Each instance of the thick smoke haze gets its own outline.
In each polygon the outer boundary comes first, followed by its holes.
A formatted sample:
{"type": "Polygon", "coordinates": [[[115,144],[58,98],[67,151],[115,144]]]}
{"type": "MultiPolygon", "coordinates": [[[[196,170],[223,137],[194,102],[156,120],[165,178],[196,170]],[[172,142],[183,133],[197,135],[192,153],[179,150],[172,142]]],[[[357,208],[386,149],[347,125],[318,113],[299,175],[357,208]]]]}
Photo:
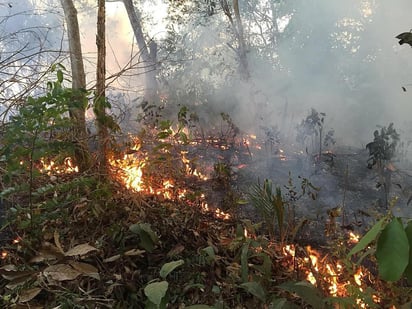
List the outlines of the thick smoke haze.
{"type": "Polygon", "coordinates": [[[409,14],[412,8],[412,2],[408,1],[295,1],[292,5],[295,11],[285,30],[286,38],[279,43],[277,52],[283,69],[277,70],[268,70],[262,67],[255,67],[255,83],[269,99],[268,103],[270,114],[274,114],[274,122],[280,123],[284,114],[286,104],[288,121],[297,123],[307,115],[312,107],[318,111],[326,113],[326,125],[334,128],[338,143],[350,144],[356,146],[363,146],[374,137],[372,133],[377,125],[387,126],[391,122],[395,122],[395,127],[405,132],[400,138],[408,139],[411,132],[410,119],[412,105],[412,89],[409,85],[412,81],[411,65],[412,61],[412,50],[409,45],[399,46],[395,36],[412,28],[409,14]],[[406,88],[406,93],[401,89],[402,85],[406,88]]]}
{"type": "MultiPolygon", "coordinates": [[[[375,0],[354,1],[302,0],[278,4],[285,16],[291,16],[289,20],[279,17],[279,27],[284,29],[270,51],[252,44],[248,52],[248,57],[251,79],[245,82],[227,72],[235,66],[233,53],[227,45],[227,35],[223,34],[226,28],[217,22],[218,18],[205,24],[203,30],[199,27],[188,28],[187,37],[194,37],[187,46],[193,56],[191,64],[186,66],[186,73],[190,80],[185,83],[186,88],[200,88],[199,84],[210,83],[214,96],[207,101],[212,109],[226,109],[242,129],[256,133],[261,126],[278,126],[289,139],[294,142],[294,129],[314,108],[319,112],[326,112],[325,127],[335,129],[335,136],[338,144],[362,147],[373,139],[373,131],[379,126],[388,126],[392,121],[401,135],[401,139],[408,140],[412,129],[410,118],[412,105],[412,50],[409,45],[399,45],[395,36],[412,28],[410,16],[412,2],[399,0],[389,2],[375,0]],[[219,87],[213,87],[214,81],[224,76],[225,80],[219,87]],[[205,36],[192,34],[202,30],[205,36]],[[213,69],[210,64],[213,60],[216,65],[213,69]],[[402,90],[403,85],[407,91],[402,90]]],[[[251,43],[253,28],[247,22],[248,14],[244,12],[243,19],[247,43],[251,43]]]]}

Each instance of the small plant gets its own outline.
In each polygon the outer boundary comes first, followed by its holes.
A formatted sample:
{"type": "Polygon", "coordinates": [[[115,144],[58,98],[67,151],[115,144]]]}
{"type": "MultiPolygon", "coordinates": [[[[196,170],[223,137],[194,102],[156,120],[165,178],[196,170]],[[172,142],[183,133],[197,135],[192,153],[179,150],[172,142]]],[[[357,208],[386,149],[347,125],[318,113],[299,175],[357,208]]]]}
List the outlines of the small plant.
{"type": "Polygon", "coordinates": [[[147,300],[145,308],[151,308],[162,309],[166,307],[168,300],[167,293],[169,284],[166,278],[173,270],[180,266],[184,264],[184,260],[179,260],[164,264],[161,268],[159,274],[161,279],[155,279],[148,283],[144,289],[144,293],[148,299],[147,300]]]}
{"type": "Polygon", "coordinates": [[[75,154],[75,147],[72,141],[73,124],[69,117],[72,95],[72,90],[63,87],[63,74],[61,70],[57,70],[57,81],[47,83],[48,92],[43,96],[35,98],[29,97],[26,103],[19,108],[17,114],[11,118],[9,123],[5,124],[5,131],[1,153],[7,166],[6,172],[3,176],[4,183],[8,186],[7,191],[3,187],[3,192],[27,194],[30,222],[33,226],[34,206],[36,202],[36,196],[44,196],[54,189],[48,188],[36,188],[35,179],[41,175],[37,166],[42,159],[53,160],[58,163],[62,163],[65,158],[69,157],[73,158],[75,154]]]}
{"type": "Polygon", "coordinates": [[[393,123],[390,123],[388,127],[382,127],[380,131],[376,129],[373,133],[374,137],[373,141],[367,144],[366,147],[369,151],[369,157],[367,161],[368,165],[368,168],[372,169],[371,168],[376,165],[379,170],[383,169],[385,163],[391,160],[395,155],[397,146],[400,139],[400,135],[399,135],[394,127],[393,123]]]}
{"type": "Polygon", "coordinates": [[[382,187],[384,189],[385,199],[385,206],[388,207],[389,195],[390,190],[391,186],[391,172],[390,168],[387,168],[388,163],[393,159],[396,153],[398,143],[400,139],[400,136],[397,132],[392,123],[390,123],[388,127],[383,127],[379,130],[374,130],[374,137],[373,141],[367,144],[366,147],[369,151],[369,157],[367,161],[367,166],[370,170],[376,165],[379,177],[377,185],[378,188],[382,187]]]}
{"type": "Polygon", "coordinates": [[[273,240],[275,237],[275,231],[276,223],[279,230],[279,236],[282,242],[285,238],[285,203],[283,199],[280,187],[276,187],[274,193],[272,181],[268,179],[265,179],[262,186],[258,184],[252,187],[251,193],[249,194],[252,204],[261,215],[267,227],[270,236],[273,240]]]}
{"type": "Polygon", "coordinates": [[[280,141],[280,134],[281,134],[277,126],[266,127],[266,126],[259,127],[263,130],[264,134],[264,143],[266,150],[270,153],[271,153],[275,150],[275,146],[279,145],[280,141]]]}
{"type": "Polygon", "coordinates": [[[327,147],[335,144],[334,133],[333,129],[329,130],[324,136],[324,125],[326,114],[322,112],[317,112],[313,107],[310,114],[300,123],[297,128],[298,132],[296,138],[297,142],[301,143],[306,146],[306,150],[308,153],[307,144],[308,144],[307,140],[308,136],[311,140],[310,142],[312,151],[313,150],[314,152],[316,148],[316,144],[315,140],[317,140],[318,148],[318,158],[320,158],[322,154],[322,148],[323,146],[327,147]]]}
{"type": "Polygon", "coordinates": [[[306,195],[312,199],[316,199],[319,188],[315,187],[308,179],[300,177],[301,181],[301,191],[297,190],[293,183],[290,173],[288,183],[285,187],[287,193],[283,195],[281,189],[278,185],[273,191],[273,185],[271,180],[265,179],[262,186],[258,183],[257,185],[253,186],[249,194],[249,198],[252,204],[262,217],[268,230],[269,235],[273,240],[275,237],[276,226],[277,227],[281,243],[294,238],[299,229],[306,220],[302,220],[299,224],[296,224],[295,219],[295,211],[294,207],[296,202],[297,201],[306,195]]]}

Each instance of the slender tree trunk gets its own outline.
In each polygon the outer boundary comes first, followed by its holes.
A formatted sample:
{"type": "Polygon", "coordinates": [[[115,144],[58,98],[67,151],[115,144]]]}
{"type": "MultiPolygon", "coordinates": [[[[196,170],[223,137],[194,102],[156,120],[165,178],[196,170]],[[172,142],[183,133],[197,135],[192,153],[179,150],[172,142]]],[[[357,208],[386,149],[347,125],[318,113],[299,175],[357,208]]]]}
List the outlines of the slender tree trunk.
{"type": "Polygon", "coordinates": [[[240,72],[242,77],[247,80],[250,76],[249,67],[247,57],[247,53],[246,44],[244,36],[244,32],[242,23],[240,15],[239,5],[238,0],[233,0],[233,6],[236,23],[239,48],[238,49],[240,65],[240,72]]]}
{"type": "Polygon", "coordinates": [[[242,79],[247,80],[250,78],[250,74],[248,62],[247,57],[247,52],[246,43],[244,37],[244,32],[242,23],[240,15],[239,5],[238,0],[233,0],[232,4],[233,10],[235,16],[235,20],[234,20],[227,0],[221,0],[221,5],[224,13],[228,18],[236,37],[238,45],[237,49],[232,48],[236,51],[239,61],[239,67],[240,75],[242,79]]]}
{"type": "Polygon", "coordinates": [[[85,105],[86,100],[85,98],[86,80],[83,62],[82,52],[77,14],[77,11],[72,0],[60,0],[64,12],[67,28],[70,55],[72,78],[72,87],[73,91],[72,104],[70,108],[70,115],[74,123],[74,130],[73,135],[76,146],[75,151],[75,159],[81,171],[83,171],[89,168],[91,164],[90,156],[87,144],[88,136],[86,128],[85,113],[86,106],[85,105]]]}
{"type": "Polygon", "coordinates": [[[146,43],[142,29],[140,12],[134,6],[132,0],[122,0],[128,15],[130,23],[132,27],[134,34],[141,56],[142,61],[145,67],[145,87],[144,100],[149,103],[155,102],[156,98],[157,89],[156,72],[156,61],[157,47],[156,43],[152,41],[148,44],[146,43]]]}
{"type": "Polygon", "coordinates": [[[97,30],[96,41],[98,54],[96,80],[96,90],[94,104],[94,110],[96,117],[96,123],[98,135],[98,157],[99,169],[102,175],[107,174],[107,151],[109,136],[106,120],[107,120],[106,111],[105,85],[106,65],[105,60],[106,56],[105,27],[105,0],[98,0],[97,30]]]}

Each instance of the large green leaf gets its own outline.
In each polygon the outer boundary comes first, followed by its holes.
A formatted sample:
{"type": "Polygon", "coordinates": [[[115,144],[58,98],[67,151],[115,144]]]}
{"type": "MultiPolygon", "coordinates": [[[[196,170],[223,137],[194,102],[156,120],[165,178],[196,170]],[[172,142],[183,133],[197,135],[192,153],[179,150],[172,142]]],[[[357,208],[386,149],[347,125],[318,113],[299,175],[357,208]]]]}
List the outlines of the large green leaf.
{"type": "Polygon", "coordinates": [[[405,229],[405,232],[407,236],[409,244],[409,263],[406,269],[405,270],[405,274],[409,283],[412,284],[412,221],[409,221],[405,229]]]}
{"type": "Polygon", "coordinates": [[[325,303],[322,296],[320,292],[316,287],[309,283],[305,281],[299,282],[287,282],[279,286],[279,288],[283,289],[292,293],[296,294],[305,302],[310,305],[314,308],[320,309],[325,308],[325,303]]]}
{"type": "Polygon", "coordinates": [[[361,251],[366,248],[369,244],[375,240],[381,231],[383,229],[386,217],[384,217],[377,222],[361,239],[351,250],[348,254],[347,258],[350,259],[351,256],[361,251]]]}
{"type": "Polygon", "coordinates": [[[377,244],[376,257],[377,257],[379,273],[382,278],[387,281],[396,281],[401,278],[409,262],[409,242],[401,220],[397,218],[393,218],[391,222],[386,226],[380,235],[377,244]]]}
{"type": "Polygon", "coordinates": [[[163,298],[166,294],[168,287],[168,282],[166,281],[163,281],[159,282],[154,282],[149,284],[144,288],[144,292],[145,294],[152,303],[158,306],[161,304],[163,298]]]}
{"type": "Polygon", "coordinates": [[[184,262],[181,258],[181,260],[175,261],[170,262],[163,265],[160,270],[160,277],[164,279],[166,278],[168,274],[174,270],[176,268],[184,264],[184,262]]]}
{"type": "Polygon", "coordinates": [[[140,243],[139,245],[144,249],[150,252],[154,249],[155,244],[159,243],[158,242],[158,238],[154,231],[151,228],[150,224],[144,223],[138,223],[130,226],[129,229],[132,232],[139,235],[140,239],[140,243]]]}
{"type": "Polygon", "coordinates": [[[265,302],[266,296],[266,294],[262,286],[257,282],[247,282],[243,283],[239,286],[249,293],[256,297],[263,302],[265,302]]]}
{"type": "Polygon", "coordinates": [[[269,309],[296,309],[300,308],[300,307],[291,302],[287,301],[287,299],[283,298],[273,298],[270,303],[269,305],[269,309]]]}
{"type": "Polygon", "coordinates": [[[243,282],[249,281],[248,280],[249,269],[248,264],[248,260],[249,246],[250,242],[248,241],[244,243],[241,250],[241,257],[240,255],[241,263],[241,277],[243,282]]]}

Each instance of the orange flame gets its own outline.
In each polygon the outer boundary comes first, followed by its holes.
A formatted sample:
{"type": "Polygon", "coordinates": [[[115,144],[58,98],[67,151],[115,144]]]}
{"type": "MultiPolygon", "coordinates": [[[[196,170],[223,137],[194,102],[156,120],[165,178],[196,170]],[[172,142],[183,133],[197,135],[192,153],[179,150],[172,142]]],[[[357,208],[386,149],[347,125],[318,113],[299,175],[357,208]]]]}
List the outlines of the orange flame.
{"type": "Polygon", "coordinates": [[[79,168],[74,163],[72,158],[68,157],[64,159],[63,164],[58,164],[54,161],[43,158],[40,159],[40,166],[39,168],[41,173],[43,173],[49,175],[49,176],[57,174],[66,174],[75,173],[79,172],[79,168]]]}

